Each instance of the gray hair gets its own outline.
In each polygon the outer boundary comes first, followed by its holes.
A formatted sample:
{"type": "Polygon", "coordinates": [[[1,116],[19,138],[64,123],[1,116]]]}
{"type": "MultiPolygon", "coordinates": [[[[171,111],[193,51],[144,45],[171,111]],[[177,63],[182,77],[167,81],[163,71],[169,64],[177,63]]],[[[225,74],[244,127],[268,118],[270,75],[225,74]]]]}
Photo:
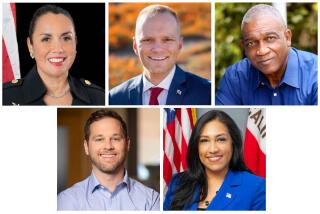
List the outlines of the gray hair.
{"type": "Polygon", "coordinates": [[[242,20],[241,27],[241,33],[245,24],[250,22],[253,18],[256,18],[260,16],[271,16],[279,20],[279,21],[286,30],[287,26],[283,18],[278,10],[274,7],[269,5],[263,4],[259,4],[252,7],[247,11],[242,20]]]}
{"type": "Polygon", "coordinates": [[[137,23],[141,22],[143,17],[151,17],[161,14],[167,13],[173,16],[177,23],[178,29],[177,29],[180,35],[180,23],[177,15],[176,12],[169,7],[164,5],[151,5],[142,9],[139,14],[136,21],[136,27],[135,29],[137,33],[137,27],[140,25],[137,23]]]}

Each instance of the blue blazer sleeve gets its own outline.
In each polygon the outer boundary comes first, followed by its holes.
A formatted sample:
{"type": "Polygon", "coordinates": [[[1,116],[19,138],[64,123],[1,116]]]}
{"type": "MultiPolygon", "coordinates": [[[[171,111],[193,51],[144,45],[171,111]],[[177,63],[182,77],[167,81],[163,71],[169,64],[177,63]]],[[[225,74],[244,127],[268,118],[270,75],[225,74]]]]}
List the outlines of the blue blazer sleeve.
{"type": "Polygon", "coordinates": [[[173,197],[174,196],[174,192],[176,188],[177,184],[178,176],[178,174],[175,174],[172,178],[170,182],[169,187],[166,194],[163,206],[163,210],[169,210],[170,205],[173,197]]]}

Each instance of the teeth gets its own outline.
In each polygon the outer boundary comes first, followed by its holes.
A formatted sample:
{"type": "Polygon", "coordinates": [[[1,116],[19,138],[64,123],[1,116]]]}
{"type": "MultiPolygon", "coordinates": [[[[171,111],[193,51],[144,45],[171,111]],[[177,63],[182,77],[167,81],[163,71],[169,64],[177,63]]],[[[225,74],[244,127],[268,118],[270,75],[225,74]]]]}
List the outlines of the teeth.
{"type": "Polygon", "coordinates": [[[100,155],[104,158],[111,158],[115,156],[116,155],[110,154],[102,154],[100,155]]]}
{"type": "Polygon", "coordinates": [[[168,57],[150,57],[150,59],[155,60],[160,60],[158,61],[166,59],[168,57]]]}
{"type": "Polygon", "coordinates": [[[212,161],[216,161],[220,159],[221,157],[222,156],[218,156],[214,157],[210,157],[209,160],[212,161]]]}
{"type": "Polygon", "coordinates": [[[62,62],[63,60],[63,58],[50,58],[49,61],[52,62],[62,62]]]}

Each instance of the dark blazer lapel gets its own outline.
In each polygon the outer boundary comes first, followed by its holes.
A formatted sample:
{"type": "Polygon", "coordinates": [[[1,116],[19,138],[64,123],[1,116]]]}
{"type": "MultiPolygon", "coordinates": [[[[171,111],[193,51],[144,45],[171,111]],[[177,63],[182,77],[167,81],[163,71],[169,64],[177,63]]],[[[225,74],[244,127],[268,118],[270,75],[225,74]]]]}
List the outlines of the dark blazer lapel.
{"type": "Polygon", "coordinates": [[[186,79],[185,73],[177,64],[176,66],[175,73],[169,88],[166,104],[169,105],[177,105],[182,104],[183,98],[185,96],[187,88],[186,87],[184,83],[185,83],[186,79]]]}
{"type": "Polygon", "coordinates": [[[24,80],[24,88],[23,92],[25,101],[24,105],[29,104],[39,105],[43,105],[45,104],[43,100],[44,95],[45,95],[47,90],[38,73],[37,70],[36,66],[34,66],[29,72],[26,76],[24,80]]]}
{"type": "Polygon", "coordinates": [[[142,98],[143,84],[142,75],[138,75],[140,76],[137,76],[132,84],[129,89],[129,99],[131,104],[136,105],[142,105],[142,98]]]}
{"type": "Polygon", "coordinates": [[[232,203],[232,202],[237,196],[238,195],[237,186],[241,185],[242,181],[242,174],[240,173],[235,173],[232,171],[230,169],[218,193],[207,209],[210,210],[228,210],[227,206],[232,203]]]}

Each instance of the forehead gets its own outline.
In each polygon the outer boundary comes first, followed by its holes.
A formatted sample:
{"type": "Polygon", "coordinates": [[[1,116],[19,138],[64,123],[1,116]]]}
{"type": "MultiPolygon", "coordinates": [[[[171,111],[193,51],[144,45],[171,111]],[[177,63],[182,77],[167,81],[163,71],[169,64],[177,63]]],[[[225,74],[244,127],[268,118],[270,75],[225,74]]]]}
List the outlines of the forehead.
{"type": "Polygon", "coordinates": [[[55,14],[50,12],[40,16],[36,21],[35,27],[34,31],[52,30],[56,30],[61,31],[59,30],[66,31],[70,31],[74,32],[74,27],[72,22],[68,17],[63,14],[55,14]]]}
{"type": "Polygon", "coordinates": [[[216,119],[210,121],[204,125],[201,131],[201,135],[213,135],[222,134],[226,134],[228,133],[228,129],[225,124],[220,121],[216,119]]]}
{"type": "Polygon", "coordinates": [[[121,133],[122,131],[121,127],[121,123],[117,120],[113,118],[107,117],[102,119],[101,119],[92,123],[90,127],[90,131],[93,133],[97,132],[112,133],[121,133]]]}
{"type": "Polygon", "coordinates": [[[143,15],[138,19],[136,29],[136,34],[141,35],[146,35],[157,34],[157,35],[161,33],[164,34],[177,34],[179,30],[179,27],[177,22],[173,15],[167,12],[163,13],[155,14],[149,14],[143,15]]]}
{"type": "Polygon", "coordinates": [[[283,29],[283,25],[281,21],[277,18],[272,17],[270,16],[266,16],[260,15],[260,16],[252,18],[247,22],[246,22],[243,26],[242,34],[244,38],[252,36],[258,36],[262,34],[266,34],[274,32],[275,33],[280,33],[283,29]]]}

